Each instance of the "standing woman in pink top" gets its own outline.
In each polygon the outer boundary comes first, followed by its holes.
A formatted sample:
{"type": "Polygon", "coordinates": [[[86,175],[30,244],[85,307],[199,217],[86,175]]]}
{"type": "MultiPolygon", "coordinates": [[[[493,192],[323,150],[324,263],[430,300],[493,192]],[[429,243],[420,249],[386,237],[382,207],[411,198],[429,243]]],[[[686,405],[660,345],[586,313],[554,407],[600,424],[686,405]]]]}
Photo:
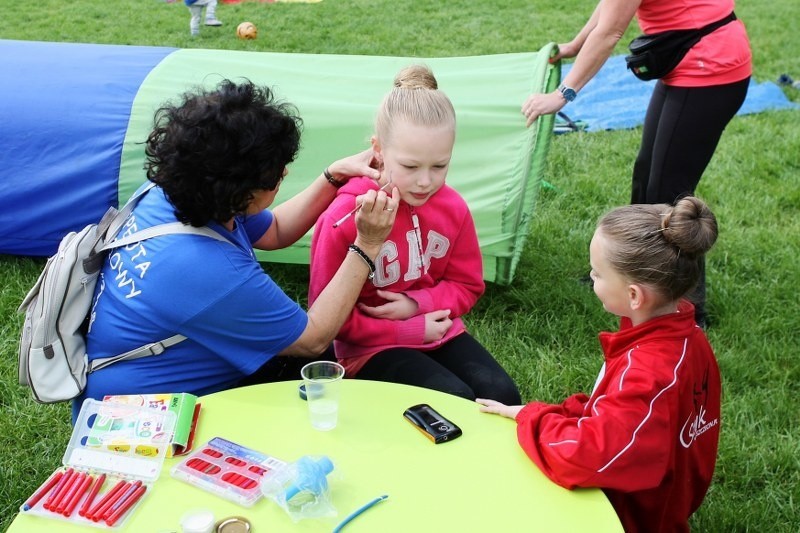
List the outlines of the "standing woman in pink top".
{"type": "MultiPolygon", "coordinates": [[[[661,78],[656,85],[646,114],[641,145],[633,170],[631,203],[674,203],[678,198],[694,192],[726,126],[744,102],[752,70],[750,45],[743,22],[733,20],[705,36],[693,46],[674,69],[661,78]]],[[[607,60],[635,15],[643,32],[648,35],[679,29],[698,29],[728,17],[734,10],[734,0],[600,0],[589,20],[572,41],[559,45],[559,52],[553,59],[576,57],[575,63],[559,88],[551,93],[530,95],[521,107],[529,125],[541,115],[555,113],[575,98],[607,60]]],[[[705,326],[705,276],[703,272],[696,290],[689,296],[696,308],[695,316],[700,326],[705,326]]]]}

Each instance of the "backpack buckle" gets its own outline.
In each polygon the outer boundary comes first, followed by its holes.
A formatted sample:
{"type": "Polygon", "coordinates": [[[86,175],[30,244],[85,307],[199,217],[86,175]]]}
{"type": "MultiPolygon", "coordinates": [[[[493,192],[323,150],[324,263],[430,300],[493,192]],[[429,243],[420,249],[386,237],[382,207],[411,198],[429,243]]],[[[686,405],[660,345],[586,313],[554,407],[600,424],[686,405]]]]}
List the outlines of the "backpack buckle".
{"type": "Polygon", "coordinates": [[[153,355],[159,355],[163,353],[166,349],[166,347],[161,343],[152,343],[148,348],[149,352],[153,355]]]}

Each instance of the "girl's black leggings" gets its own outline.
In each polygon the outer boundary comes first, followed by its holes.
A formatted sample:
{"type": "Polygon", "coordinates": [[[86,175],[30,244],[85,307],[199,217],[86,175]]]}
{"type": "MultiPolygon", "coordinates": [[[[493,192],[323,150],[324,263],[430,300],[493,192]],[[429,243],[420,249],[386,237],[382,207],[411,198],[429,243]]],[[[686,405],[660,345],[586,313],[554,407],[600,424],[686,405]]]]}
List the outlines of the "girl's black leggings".
{"type": "Polygon", "coordinates": [[[361,368],[356,377],[360,379],[394,382],[437,390],[472,400],[477,397],[493,399],[509,405],[520,405],[521,399],[517,387],[511,378],[486,349],[466,332],[459,335],[437,349],[425,352],[408,348],[395,348],[386,350],[375,355],[361,368]]]}

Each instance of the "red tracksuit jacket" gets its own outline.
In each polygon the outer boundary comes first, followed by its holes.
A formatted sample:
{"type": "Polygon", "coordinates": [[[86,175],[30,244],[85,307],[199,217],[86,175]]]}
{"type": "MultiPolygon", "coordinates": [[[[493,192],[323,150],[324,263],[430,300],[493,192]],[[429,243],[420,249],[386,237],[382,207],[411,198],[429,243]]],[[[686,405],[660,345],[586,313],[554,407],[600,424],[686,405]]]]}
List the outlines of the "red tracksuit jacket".
{"type": "Polygon", "coordinates": [[[700,505],[710,484],[715,465],[720,428],[720,376],[716,360],[703,331],[695,325],[693,305],[682,301],[677,313],[661,316],[633,328],[628,319],[622,319],[619,333],[600,333],[605,363],[591,396],[577,393],[558,405],[534,402],[525,406],[517,416],[519,442],[528,455],[551,480],[567,488],[601,487],[617,512],[626,531],[688,531],[688,518],[700,505]]]}

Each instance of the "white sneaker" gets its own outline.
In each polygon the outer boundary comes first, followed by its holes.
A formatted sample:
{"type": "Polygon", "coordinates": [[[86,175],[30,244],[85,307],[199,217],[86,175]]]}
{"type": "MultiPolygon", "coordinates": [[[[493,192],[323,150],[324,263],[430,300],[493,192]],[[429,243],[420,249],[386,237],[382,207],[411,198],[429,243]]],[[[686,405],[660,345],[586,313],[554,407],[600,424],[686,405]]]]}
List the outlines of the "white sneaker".
{"type": "Polygon", "coordinates": [[[208,26],[222,26],[223,24],[221,21],[215,18],[209,18],[205,20],[205,25],[208,26]]]}

